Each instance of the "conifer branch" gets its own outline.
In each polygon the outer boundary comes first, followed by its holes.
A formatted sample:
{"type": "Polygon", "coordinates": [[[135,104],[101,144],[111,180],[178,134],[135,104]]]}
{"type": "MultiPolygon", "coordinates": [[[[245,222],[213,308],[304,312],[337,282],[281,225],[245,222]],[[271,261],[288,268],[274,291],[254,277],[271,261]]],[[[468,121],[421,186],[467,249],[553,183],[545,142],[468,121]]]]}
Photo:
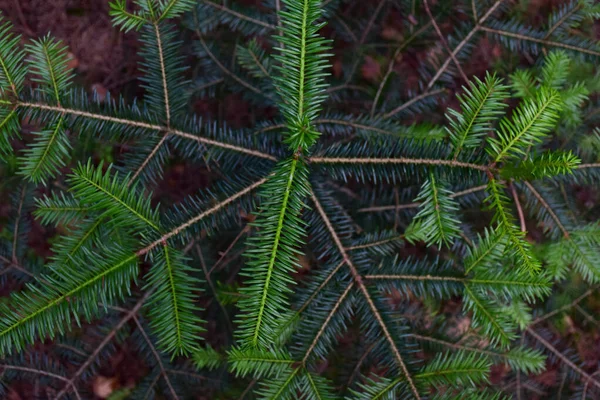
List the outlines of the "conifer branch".
{"type": "Polygon", "coordinates": [[[171,114],[169,100],[169,90],[167,82],[165,63],[163,49],[162,41],[158,23],[154,23],[154,31],[156,36],[158,55],[158,59],[160,67],[160,71],[162,76],[162,80],[163,94],[165,104],[166,126],[168,130],[170,128],[171,114]]]}
{"type": "Polygon", "coordinates": [[[398,236],[389,238],[372,242],[359,245],[357,245],[346,247],[346,250],[349,251],[363,249],[367,248],[380,246],[384,244],[393,242],[401,240],[406,236],[404,235],[400,235],[398,236]]]}
{"type": "Polygon", "coordinates": [[[198,39],[203,49],[210,58],[224,74],[230,77],[243,86],[248,89],[260,95],[270,98],[271,97],[265,94],[258,88],[249,83],[242,79],[222,64],[212,52],[204,40],[203,36],[199,30],[197,30],[198,39]]]}
{"type": "Polygon", "coordinates": [[[593,50],[568,44],[545,39],[540,39],[522,34],[515,33],[499,29],[495,29],[490,27],[484,26],[480,26],[480,30],[490,33],[492,33],[500,36],[504,36],[540,44],[550,47],[562,48],[568,50],[588,54],[596,57],[600,57],[600,52],[593,50]]]}
{"type": "Polygon", "coordinates": [[[529,325],[530,329],[533,326],[538,324],[552,317],[570,309],[575,306],[588,297],[596,292],[600,288],[597,286],[595,286],[589,289],[570,303],[559,308],[545,314],[539,317],[532,321],[529,325]]]}
{"type": "Polygon", "coordinates": [[[22,217],[23,207],[25,199],[26,189],[26,185],[23,185],[19,199],[17,210],[17,214],[15,222],[15,226],[13,234],[12,253],[11,252],[12,264],[18,264],[17,255],[17,246],[18,242],[20,221],[22,217]]]}
{"type": "Polygon", "coordinates": [[[362,293],[379,325],[394,355],[396,361],[408,383],[415,398],[419,400],[420,396],[403,359],[379,311],[376,307],[365,285],[361,276],[348,255],[344,247],[331,222],[314,193],[311,190],[311,198],[318,212],[332,237],[337,248],[350,270],[356,284],[362,293]]]}
{"type": "Polygon", "coordinates": [[[7,370],[11,370],[24,372],[34,374],[46,376],[60,381],[66,382],[66,384],[72,387],[75,397],[79,400],[81,400],[81,396],[76,388],[73,384],[69,382],[69,379],[61,375],[56,374],[38,369],[20,366],[4,364],[0,364],[0,369],[7,370]]]}
{"type": "Polygon", "coordinates": [[[133,313],[133,318],[135,322],[137,327],[150,349],[159,367],[162,376],[166,383],[172,398],[177,399],[179,398],[173,386],[166,370],[163,364],[162,359],[149,337],[144,328],[140,322],[137,313],[133,313]]]}
{"type": "MultiPolygon", "coordinates": [[[[396,205],[376,206],[361,208],[356,211],[358,212],[380,212],[397,210],[401,209],[405,209],[418,208],[421,203],[417,202],[412,203],[396,205]]],[[[483,191],[487,188],[487,184],[485,185],[481,185],[460,191],[455,192],[450,195],[451,198],[455,198],[474,193],[478,192],[483,191]]]]}
{"type": "Polygon", "coordinates": [[[563,363],[583,378],[587,382],[591,383],[598,388],[600,388],[600,381],[595,379],[589,374],[584,371],[575,364],[570,360],[555,347],[549,342],[532,329],[533,328],[527,327],[526,331],[545,347],[550,351],[563,363]]]}
{"type": "Polygon", "coordinates": [[[448,67],[453,57],[455,57],[479,30],[483,28],[482,24],[487,20],[500,5],[504,0],[497,0],[483,16],[479,20],[475,26],[464,38],[456,47],[435,74],[427,84],[426,91],[429,91],[438,80],[448,67]]]}
{"type": "Polygon", "coordinates": [[[333,316],[337,311],[353,287],[354,283],[352,281],[346,288],[334,305],[328,314],[307,350],[302,360],[302,364],[305,365],[309,357],[323,333],[330,321],[333,316]]]}
{"type": "MultiPolygon", "coordinates": [[[[389,61],[386,73],[382,79],[380,83],[372,104],[370,115],[372,119],[375,115],[375,111],[379,102],[380,97],[383,92],[384,87],[393,71],[396,61],[402,50],[417,37],[428,29],[432,25],[432,21],[429,22],[421,27],[399,45],[389,61]]],[[[409,104],[405,104],[401,105],[403,109],[408,107],[414,103],[409,104]]]]}
{"type": "Polygon", "coordinates": [[[139,176],[146,167],[150,161],[156,154],[165,142],[169,135],[168,133],[165,133],[145,158],[140,165],[136,170],[132,176],[130,180],[130,184],[134,182],[139,176]]]}
{"type": "Polygon", "coordinates": [[[576,6],[572,8],[567,12],[551,26],[549,30],[548,30],[544,39],[546,40],[550,38],[555,31],[557,29],[567,20],[574,14],[580,10],[581,10],[582,6],[582,2],[579,2],[576,6]]]}
{"type": "Polygon", "coordinates": [[[521,232],[525,233],[527,231],[525,219],[522,207],[521,206],[518,195],[516,191],[516,189],[512,183],[509,183],[508,185],[511,191],[512,196],[517,210],[518,218],[519,219],[521,232]]]}
{"type": "Polygon", "coordinates": [[[96,114],[79,110],[52,106],[36,103],[21,102],[16,105],[22,107],[50,111],[62,114],[120,124],[128,126],[135,127],[162,132],[185,138],[189,140],[196,141],[203,144],[249,155],[269,160],[276,161],[276,157],[262,152],[226,143],[211,139],[201,137],[194,134],[176,129],[169,129],[161,125],[157,125],[126,119],[112,117],[100,114],[96,114]]]}
{"type": "Polygon", "coordinates": [[[576,169],[596,168],[600,168],[600,163],[588,163],[586,164],[580,164],[574,167],[576,169]]]}
{"type": "Polygon", "coordinates": [[[152,293],[152,290],[146,292],[138,302],[134,306],[111,330],[95,348],[95,350],[91,353],[87,359],[71,377],[66,382],[63,388],[55,395],[55,400],[60,400],[63,396],[67,394],[69,389],[71,388],[75,389],[75,383],[79,378],[90,366],[97,358],[100,353],[114,338],[119,331],[137,314],[144,303],[152,293]]]}
{"type": "Polygon", "coordinates": [[[12,262],[11,260],[1,255],[0,256],[0,261],[4,262],[6,265],[4,269],[0,272],[0,276],[6,273],[7,272],[11,269],[15,269],[24,274],[27,275],[32,278],[36,276],[21,265],[17,263],[12,262]]]}
{"type": "Polygon", "coordinates": [[[206,4],[219,10],[226,13],[230,14],[239,19],[247,21],[271,30],[276,30],[277,26],[273,25],[257,19],[255,19],[244,14],[231,9],[223,5],[213,2],[209,0],[201,0],[203,4],[206,4]]]}
{"type": "Polygon", "coordinates": [[[490,171],[488,166],[458,161],[439,159],[425,159],[400,157],[394,158],[373,158],[347,157],[323,157],[315,156],[309,158],[309,162],[316,164],[410,164],[436,166],[446,166],[460,168],[465,168],[477,170],[485,172],[490,171]]]}
{"type": "Polygon", "coordinates": [[[462,78],[465,82],[468,82],[468,78],[463,70],[461,65],[457,59],[455,54],[449,47],[447,42],[442,33],[430,9],[429,4],[427,0],[423,0],[423,3],[425,10],[431,21],[440,41],[454,63],[460,74],[462,78]]]}
{"type": "Polygon", "coordinates": [[[318,287],[311,294],[297,311],[298,314],[302,313],[311,303],[314,299],[321,291],[331,280],[340,269],[345,265],[345,261],[343,259],[328,275],[318,287]]]}
{"type": "Polygon", "coordinates": [[[366,26],[361,35],[359,42],[360,45],[364,43],[374,24],[378,16],[381,11],[387,0],[380,0],[374,12],[372,13],[370,18],[366,26]]]}
{"type": "Polygon", "coordinates": [[[548,212],[556,224],[563,234],[564,238],[569,238],[569,233],[564,226],[554,211],[546,201],[530,182],[524,180],[523,184],[524,183],[534,196],[540,203],[548,212]]]}
{"type": "Polygon", "coordinates": [[[386,113],[382,117],[383,119],[387,119],[391,117],[408,108],[414,104],[419,102],[424,99],[446,92],[446,89],[439,89],[429,90],[429,88],[426,92],[419,95],[413,97],[409,100],[392,110],[386,113]]]}
{"type": "Polygon", "coordinates": [[[168,240],[184,231],[192,225],[217,212],[241,197],[251,192],[266,182],[268,178],[264,178],[250,185],[226,199],[222,201],[172,230],[142,249],[135,253],[139,256],[145,255],[158,246],[164,243],[168,240]]]}

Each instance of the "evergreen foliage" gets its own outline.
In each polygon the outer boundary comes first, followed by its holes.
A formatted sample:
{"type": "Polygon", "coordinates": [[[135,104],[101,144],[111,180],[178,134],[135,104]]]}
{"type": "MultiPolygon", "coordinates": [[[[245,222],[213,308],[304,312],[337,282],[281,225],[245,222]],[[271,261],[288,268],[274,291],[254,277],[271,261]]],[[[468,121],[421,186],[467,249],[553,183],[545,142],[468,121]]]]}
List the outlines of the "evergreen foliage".
{"type": "Polygon", "coordinates": [[[561,393],[580,396],[600,394],[600,379],[552,335],[553,318],[577,306],[588,321],[598,322],[579,303],[594,294],[600,279],[600,228],[597,208],[581,205],[574,190],[594,188],[599,178],[600,142],[596,125],[600,79],[592,64],[600,57],[599,45],[585,34],[600,11],[590,0],[566,2],[551,13],[542,27],[531,28],[515,17],[519,11],[497,1],[439,2],[432,10],[414,2],[364,2],[362,20],[338,12],[351,1],[279,0],[256,7],[200,0],[115,0],[109,6],[114,25],[124,32],[137,32],[141,45],[140,81],[145,93],[141,100],[100,99],[76,88],[66,46],[49,35],[23,45],[9,23],[0,20],[0,160],[12,198],[11,216],[0,232],[0,287],[12,292],[0,300],[0,397],[13,380],[33,375],[48,381],[56,398],[85,398],[83,381],[116,352],[116,343],[132,344],[150,372],[134,389],[119,393],[135,398],[189,398],[197,393],[197,378],[216,398],[321,399],[503,399],[535,389],[535,375],[559,363],[570,385],[561,385],[561,393]],[[213,96],[218,91],[242,96],[262,120],[250,127],[237,129],[191,114],[189,104],[197,96],[213,96]],[[364,57],[378,55],[372,32],[383,24],[382,13],[399,11],[412,17],[402,21],[404,34],[388,35],[393,55],[375,85],[356,76],[364,57]],[[533,60],[526,69],[520,59],[479,77],[465,76],[464,64],[483,35],[533,60]],[[174,159],[212,171],[210,187],[174,201],[160,189],[174,159]],[[406,46],[431,46],[431,54],[419,72],[417,93],[394,67],[406,46]],[[33,220],[57,233],[51,240],[51,255],[40,261],[26,241],[33,220]],[[127,151],[114,162],[82,148],[82,138],[91,138],[97,146],[127,145],[127,151]],[[455,29],[444,37],[435,19],[447,18],[455,29]],[[491,381],[492,366],[504,364],[502,384],[491,381]],[[338,54],[336,42],[353,42],[354,51],[338,54]],[[21,134],[26,123],[37,127],[31,137],[21,134]],[[192,69],[184,51],[192,49],[196,58],[192,69]],[[236,33],[227,39],[215,34],[222,28],[236,33]],[[194,46],[183,46],[188,35],[194,35],[194,46]]]}

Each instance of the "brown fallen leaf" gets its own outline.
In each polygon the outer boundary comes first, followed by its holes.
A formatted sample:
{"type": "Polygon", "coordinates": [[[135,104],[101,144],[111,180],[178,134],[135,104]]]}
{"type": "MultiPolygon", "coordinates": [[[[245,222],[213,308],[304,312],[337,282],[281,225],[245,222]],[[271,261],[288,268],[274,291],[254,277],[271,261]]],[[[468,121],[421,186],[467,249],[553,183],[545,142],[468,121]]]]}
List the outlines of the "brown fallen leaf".
{"type": "Polygon", "coordinates": [[[101,376],[96,376],[93,382],[93,393],[98,397],[104,399],[108,398],[119,386],[118,381],[116,377],[110,377],[112,378],[101,376]]]}
{"type": "Polygon", "coordinates": [[[68,55],[69,60],[67,64],[68,68],[72,69],[76,69],[79,65],[79,61],[78,59],[73,53],[69,52],[68,55]]]}

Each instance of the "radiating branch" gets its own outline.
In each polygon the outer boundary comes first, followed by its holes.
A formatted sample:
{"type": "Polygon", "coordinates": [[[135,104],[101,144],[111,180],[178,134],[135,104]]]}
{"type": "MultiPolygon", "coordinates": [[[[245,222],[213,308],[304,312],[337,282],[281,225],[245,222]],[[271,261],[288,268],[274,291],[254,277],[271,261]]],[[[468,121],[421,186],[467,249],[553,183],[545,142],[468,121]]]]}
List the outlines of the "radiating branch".
{"type": "Polygon", "coordinates": [[[79,400],[81,400],[81,396],[73,384],[69,380],[69,379],[61,375],[56,374],[41,370],[33,368],[26,367],[13,365],[4,364],[0,364],[0,369],[6,370],[10,370],[28,373],[45,376],[58,380],[65,382],[67,386],[72,387],[75,397],[79,400]]]}
{"type": "Polygon", "coordinates": [[[441,31],[430,9],[429,5],[428,0],[423,0],[424,7],[426,12],[429,17],[440,40],[443,46],[446,50],[457,68],[464,82],[468,82],[469,81],[459,62],[456,57],[456,54],[449,48],[448,44],[441,31]]]}
{"type": "Polygon", "coordinates": [[[235,17],[255,24],[273,30],[277,29],[277,26],[276,26],[248,16],[224,6],[225,5],[218,4],[208,0],[202,0],[202,4],[206,4],[219,10],[226,13],[230,14],[235,17]]]}
{"type": "Polygon", "coordinates": [[[600,381],[597,380],[589,374],[584,371],[571,361],[554,346],[549,342],[532,329],[529,326],[526,331],[551,352],[563,363],[568,367],[581,376],[586,382],[592,384],[598,388],[600,388],[600,381]]]}
{"type": "Polygon", "coordinates": [[[496,29],[484,26],[480,26],[480,30],[490,33],[496,34],[502,36],[508,37],[540,44],[550,47],[562,48],[568,50],[592,55],[600,58],[600,52],[593,50],[580,47],[568,44],[545,39],[540,39],[533,37],[521,34],[498,29],[496,29]]]}
{"type": "Polygon", "coordinates": [[[317,157],[310,157],[309,162],[316,164],[385,164],[410,164],[436,166],[445,166],[463,168],[473,169],[485,172],[489,171],[489,166],[451,160],[437,159],[425,159],[398,157],[394,158],[346,157],[317,157]]]}
{"type": "MultiPolygon", "coordinates": [[[[412,203],[395,205],[376,206],[361,208],[356,211],[358,212],[375,212],[392,211],[401,209],[405,209],[418,208],[421,203],[417,202],[412,203]]],[[[460,191],[452,193],[449,197],[451,198],[455,198],[474,193],[485,190],[487,187],[487,185],[482,185],[460,191]]]]}
{"type": "Polygon", "coordinates": [[[162,244],[169,239],[177,235],[188,228],[192,225],[213,214],[232,203],[239,198],[251,192],[267,181],[266,177],[250,185],[226,199],[222,201],[191,219],[172,230],[136,253],[139,257],[146,254],[156,247],[162,244]]]}
{"type": "Polygon", "coordinates": [[[346,288],[334,305],[330,311],[327,316],[306,352],[302,360],[302,364],[305,364],[320,338],[325,330],[331,319],[337,311],[349,293],[355,283],[351,282],[346,288]]]}
{"type": "Polygon", "coordinates": [[[144,295],[135,305],[113,328],[96,347],[87,359],[71,377],[66,383],[64,387],[59,391],[55,397],[55,400],[59,400],[68,392],[70,388],[75,388],[75,383],[79,378],[97,358],[100,353],[115,337],[119,330],[135,316],[153,291],[149,290],[144,295]]]}
{"type": "Polygon", "coordinates": [[[336,245],[346,264],[349,268],[356,284],[362,293],[379,325],[393,353],[397,363],[406,379],[415,398],[420,400],[420,396],[413,380],[399,351],[394,340],[389,331],[379,311],[375,305],[364,283],[362,278],[347,253],[337,233],[315,194],[311,190],[311,198],[319,214],[331,235],[333,240],[336,245]]]}
{"type": "Polygon", "coordinates": [[[159,131],[177,136],[204,144],[210,146],[241,153],[269,160],[276,161],[276,157],[269,154],[254,150],[199,136],[190,133],[175,129],[170,129],[164,126],[152,124],[121,118],[112,117],[100,114],[96,114],[80,110],[35,103],[20,102],[18,105],[20,107],[36,109],[85,118],[111,123],[120,124],[131,127],[159,131]]]}

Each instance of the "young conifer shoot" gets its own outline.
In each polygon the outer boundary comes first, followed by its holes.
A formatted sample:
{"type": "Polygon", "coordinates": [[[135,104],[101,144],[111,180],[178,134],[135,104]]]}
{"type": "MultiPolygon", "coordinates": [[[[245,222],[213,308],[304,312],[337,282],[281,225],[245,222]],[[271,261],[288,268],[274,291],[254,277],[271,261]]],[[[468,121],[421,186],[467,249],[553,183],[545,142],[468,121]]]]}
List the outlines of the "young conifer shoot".
{"type": "Polygon", "coordinates": [[[0,194],[11,209],[0,225],[0,398],[19,392],[19,381],[36,382],[40,399],[93,399],[95,378],[109,370],[123,348],[135,355],[141,371],[133,384],[116,388],[109,398],[150,399],[193,399],[201,393],[211,399],[516,399],[557,394],[557,398],[597,398],[600,394],[598,363],[579,342],[597,337],[597,286],[600,281],[600,211],[597,205],[600,174],[600,75],[597,69],[600,47],[591,33],[600,8],[590,0],[564,2],[533,27],[526,25],[526,8],[499,0],[438,1],[266,0],[259,6],[244,1],[188,0],[112,0],[108,8],[116,31],[139,38],[139,98],[100,96],[78,86],[67,46],[49,34],[37,39],[23,39],[5,17],[0,22],[0,194]],[[169,173],[177,163],[211,177],[180,194],[168,192],[169,173]],[[248,108],[248,123],[229,127],[223,110],[234,97],[248,108]],[[472,65],[483,43],[501,55],[482,69],[472,65]],[[44,257],[32,247],[31,237],[42,228],[52,254],[44,257]],[[207,117],[193,113],[197,99],[214,103],[220,111],[207,117]],[[417,61],[419,70],[402,74],[417,61]]]}

